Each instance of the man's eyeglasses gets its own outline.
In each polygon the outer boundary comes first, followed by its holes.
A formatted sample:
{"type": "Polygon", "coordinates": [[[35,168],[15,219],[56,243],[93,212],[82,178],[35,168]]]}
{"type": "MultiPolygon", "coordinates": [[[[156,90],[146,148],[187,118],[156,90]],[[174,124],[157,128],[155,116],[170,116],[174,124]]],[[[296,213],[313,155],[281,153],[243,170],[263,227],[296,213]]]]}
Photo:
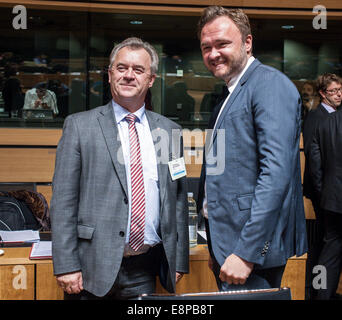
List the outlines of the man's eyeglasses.
{"type": "Polygon", "coordinates": [[[332,95],[339,93],[338,92],[342,93],[342,87],[338,88],[335,88],[330,90],[326,90],[326,92],[332,95]]]}

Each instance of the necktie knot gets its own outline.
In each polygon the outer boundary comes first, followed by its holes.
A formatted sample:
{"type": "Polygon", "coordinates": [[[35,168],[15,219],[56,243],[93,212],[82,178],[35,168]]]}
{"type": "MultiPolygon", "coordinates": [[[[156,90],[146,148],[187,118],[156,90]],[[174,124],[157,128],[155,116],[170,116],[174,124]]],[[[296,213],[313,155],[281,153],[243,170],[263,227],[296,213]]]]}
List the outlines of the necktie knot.
{"type": "Polygon", "coordinates": [[[129,123],[133,123],[131,122],[135,123],[137,120],[137,118],[134,114],[130,113],[132,114],[128,114],[125,118],[129,123]]]}

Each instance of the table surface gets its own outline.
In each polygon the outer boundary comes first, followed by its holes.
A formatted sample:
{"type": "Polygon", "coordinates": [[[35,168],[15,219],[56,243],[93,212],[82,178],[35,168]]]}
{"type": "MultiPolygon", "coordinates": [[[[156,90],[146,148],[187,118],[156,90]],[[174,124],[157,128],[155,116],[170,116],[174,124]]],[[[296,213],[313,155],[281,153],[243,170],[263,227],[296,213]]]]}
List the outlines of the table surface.
{"type": "MultiPolygon", "coordinates": [[[[32,260],[28,258],[30,253],[31,247],[14,247],[8,248],[0,248],[5,252],[0,258],[0,265],[5,265],[28,264],[49,264],[53,261],[50,259],[38,259],[32,260]]],[[[196,247],[190,248],[190,260],[207,260],[209,255],[207,245],[197,245],[196,247]]]]}

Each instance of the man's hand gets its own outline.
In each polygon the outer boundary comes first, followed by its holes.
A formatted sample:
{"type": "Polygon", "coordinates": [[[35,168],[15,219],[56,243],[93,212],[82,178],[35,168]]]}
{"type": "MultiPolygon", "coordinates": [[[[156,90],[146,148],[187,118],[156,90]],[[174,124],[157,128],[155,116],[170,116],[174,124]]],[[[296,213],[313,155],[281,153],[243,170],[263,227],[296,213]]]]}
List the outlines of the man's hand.
{"type": "Polygon", "coordinates": [[[176,282],[177,284],[182,277],[183,277],[184,273],[178,272],[176,272],[176,282]]]}
{"type": "Polygon", "coordinates": [[[56,276],[56,279],[58,284],[63,290],[69,294],[76,294],[80,293],[83,289],[83,283],[81,270],[76,272],[70,273],[56,276]]]}
{"type": "Polygon", "coordinates": [[[41,104],[41,100],[39,99],[37,99],[34,104],[34,108],[38,108],[41,104]]]}
{"type": "Polygon", "coordinates": [[[249,276],[253,268],[254,264],[247,261],[232,253],[231,255],[227,257],[224,263],[221,268],[219,278],[223,281],[229,284],[244,284],[249,276]]]}

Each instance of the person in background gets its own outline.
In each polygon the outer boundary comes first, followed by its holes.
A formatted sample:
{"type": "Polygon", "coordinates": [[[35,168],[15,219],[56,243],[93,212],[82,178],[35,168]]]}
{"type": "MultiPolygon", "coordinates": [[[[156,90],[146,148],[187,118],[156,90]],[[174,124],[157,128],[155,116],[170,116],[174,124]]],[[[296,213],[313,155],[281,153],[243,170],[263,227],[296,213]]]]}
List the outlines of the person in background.
{"type": "MultiPolygon", "coordinates": [[[[326,99],[327,96],[326,91],[328,87],[337,85],[340,83],[340,79],[336,74],[327,73],[317,77],[316,86],[317,93],[314,95],[320,97],[320,102],[316,108],[309,111],[304,119],[303,132],[303,137],[305,161],[305,165],[303,179],[303,195],[307,198],[311,200],[315,214],[314,229],[315,227],[314,237],[310,237],[308,254],[306,275],[307,279],[307,299],[313,299],[316,292],[312,286],[312,280],[315,275],[313,271],[314,266],[317,265],[318,259],[323,246],[323,237],[324,233],[323,228],[324,223],[323,214],[320,205],[320,197],[315,191],[314,184],[312,178],[311,168],[309,159],[310,155],[312,142],[314,133],[320,123],[322,123],[329,115],[337,110],[338,104],[334,100],[326,99]]],[[[336,96],[338,98],[339,94],[338,92],[336,96]]]]}
{"type": "Polygon", "coordinates": [[[18,111],[23,108],[24,102],[24,95],[20,81],[16,76],[17,72],[16,66],[8,63],[5,67],[5,80],[3,89],[2,94],[4,101],[5,112],[8,112],[9,117],[11,117],[18,114],[18,111]]]}
{"type": "Polygon", "coordinates": [[[204,64],[214,76],[225,81],[228,91],[226,97],[214,109],[209,124],[212,131],[208,132],[205,153],[205,159],[202,169],[198,211],[203,209],[209,241],[210,265],[215,275],[220,290],[260,289],[280,286],[287,259],[292,256],[305,254],[307,248],[305,219],[301,186],[299,143],[301,127],[301,99],[298,91],[292,82],[283,74],[274,68],[261,64],[252,54],[252,36],[248,17],[239,9],[227,9],[217,6],[212,6],[205,9],[198,23],[198,32],[204,64]]]}
{"type": "Polygon", "coordinates": [[[158,274],[162,285],[170,292],[174,292],[176,283],[189,268],[189,240],[186,178],[171,179],[168,163],[176,155],[182,157],[181,127],[168,119],[145,108],[145,100],[148,89],[152,87],[158,68],[158,55],[151,45],[137,38],[129,38],[112,49],[108,74],[112,100],[106,105],[84,112],[73,114],[66,118],[62,138],[58,144],[51,205],[52,242],[54,273],[67,298],[88,299],[130,299],[144,293],[154,293],[158,274]],[[165,149],[160,150],[157,141],[161,137],[165,149]],[[160,161],[160,157],[166,156],[168,161],[160,161]]]}
{"type": "Polygon", "coordinates": [[[36,88],[32,88],[26,92],[25,97],[24,105],[23,109],[47,109],[52,110],[54,115],[58,114],[57,100],[56,95],[53,91],[47,89],[47,83],[43,83],[36,88]]]}
{"type": "Polygon", "coordinates": [[[315,110],[317,107],[319,103],[319,98],[314,84],[310,82],[306,81],[303,85],[301,89],[302,107],[302,119],[304,122],[307,115],[311,110],[315,110]]]}
{"type": "Polygon", "coordinates": [[[325,272],[326,278],[323,280],[326,286],[320,288],[316,288],[314,298],[320,300],[325,300],[334,299],[339,282],[342,266],[342,160],[342,119],[340,111],[334,112],[341,105],[342,97],[342,83],[340,78],[333,74],[326,74],[319,78],[318,88],[321,99],[321,104],[330,114],[318,122],[313,134],[308,154],[310,169],[310,173],[313,189],[313,193],[319,206],[320,222],[323,226],[323,247],[319,256],[317,265],[325,267],[325,272]]]}

